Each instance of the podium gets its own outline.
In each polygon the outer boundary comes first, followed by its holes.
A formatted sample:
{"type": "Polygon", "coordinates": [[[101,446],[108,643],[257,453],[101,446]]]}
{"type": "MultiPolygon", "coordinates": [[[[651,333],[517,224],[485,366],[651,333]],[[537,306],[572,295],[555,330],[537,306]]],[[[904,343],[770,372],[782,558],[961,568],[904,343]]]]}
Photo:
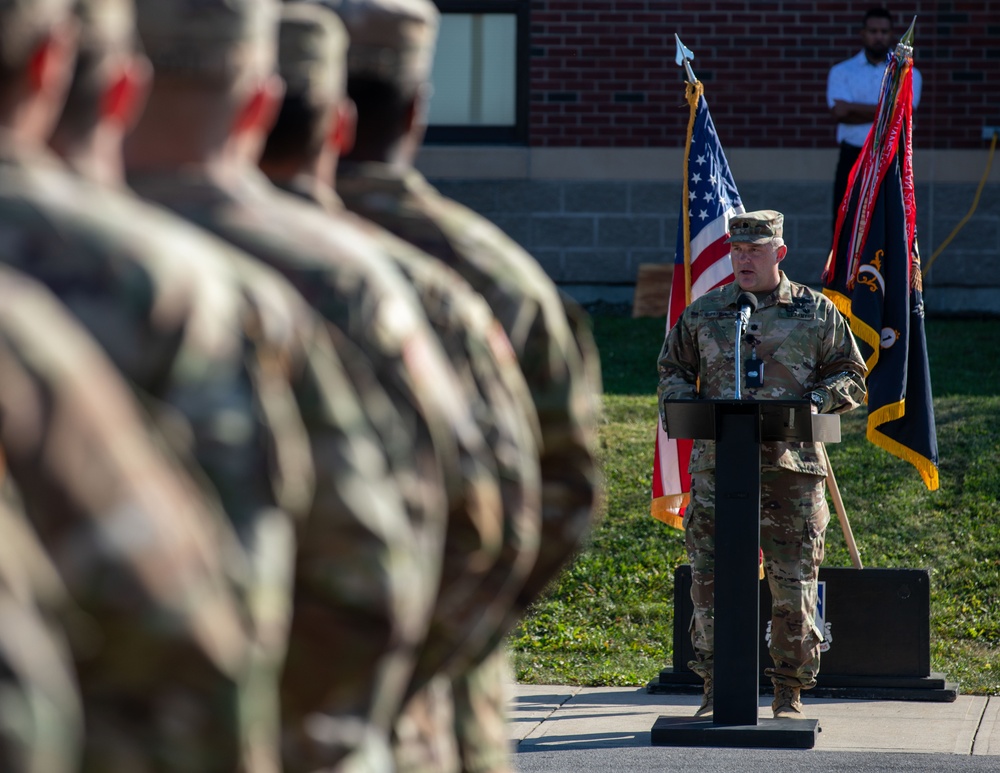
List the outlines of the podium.
{"type": "Polygon", "coordinates": [[[716,444],[715,636],[714,711],[712,719],[660,717],[651,730],[651,745],[792,748],[813,748],[818,730],[817,719],[770,719],[758,722],[758,667],[760,511],[760,443],[765,442],[840,442],[839,415],[812,414],[808,400],[766,401],[716,400],[680,400],[665,402],[666,427],[670,437],[714,440],[716,444]]]}

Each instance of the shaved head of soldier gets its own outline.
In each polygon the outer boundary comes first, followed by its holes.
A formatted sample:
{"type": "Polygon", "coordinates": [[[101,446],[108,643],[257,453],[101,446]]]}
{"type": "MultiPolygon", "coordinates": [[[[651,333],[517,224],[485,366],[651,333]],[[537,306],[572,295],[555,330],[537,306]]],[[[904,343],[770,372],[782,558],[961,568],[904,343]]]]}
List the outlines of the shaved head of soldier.
{"type": "Polygon", "coordinates": [[[72,0],[0,0],[0,124],[19,142],[38,144],[47,140],[62,107],[70,80],[76,48],[76,32],[72,17],[72,0]]]}
{"type": "Polygon", "coordinates": [[[121,156],[122,141],[137,119],[145,102],[152,75],[150,63],[139,51],[135,26],[134,0],[76,0],[75,12],[79,25],[79,46],[71,87],[58,124],[49,144],[79,173],[91,179],[107,183],[119,183],[123,176],[121,156]]]}
{"type": "Polygon", "coordinates": [[[280,2],[270,0],[135,0],[140,41],[154,68],[154,82],[145,113],[126,145],[128,167],[172,167],[178,164],[253,157],[254,163],[280,106],[283,88],[275,69],[280,2]]]}
{"type": "Polygon", "coordinates": [[[357,138],[353,152],[349,156],[352,160],[412,163],[423,139],[426,107],[430,92],[429,81],[440,16],[436,6],[428,0],[316,0],[338,13],[346,27],[351,40],[348,55],[348,91],[358,110],[357,138]]]}
{"type": "Polygon", "coordinates": [[[356,116],[353,104],[347,97],[347,74],[346,59],[348,39],[344,25],[334,13],[317,3],[291,2],[283,5],[279,36],[278,71],[285,83],[285,96],[278,118],[270,133],[261,160],[261,166],[271,179],[281,183],[303,173],[318,177],[332,187],[337,157],[353,147],[356,116]]]}

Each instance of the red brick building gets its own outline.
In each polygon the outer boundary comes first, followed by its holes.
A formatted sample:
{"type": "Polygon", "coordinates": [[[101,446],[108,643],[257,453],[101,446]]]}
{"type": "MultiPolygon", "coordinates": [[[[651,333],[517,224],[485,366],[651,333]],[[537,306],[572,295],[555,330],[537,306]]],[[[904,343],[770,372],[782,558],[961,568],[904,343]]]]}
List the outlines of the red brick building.
{"type": "MultiPolygon", "coordinates": [[[[786,266],[795,279],[815,283],[829,247],[833,172],[836,161],[835,128],[824,101],[829,66],[859,52],[861,19],[873,2],[740,1],[660,2],[653,0],[437,0],[444,14],[429,138],[419,164],[438,185],[490,217],[536,255],[553,277],[581,299],[629,300],[639,263],[673,260],[683,147],[689,111],[684,101],[682,69],[675,64],[675,32],[695,55],[692,67],[700,80],[747,208],[771,207],[785,211],[790,254],[786,266]]],[[[916,16],[914,61],[923,76],[923,95],[914,123],[919,238],[926,261],[968,211],[989,158],[983,127],[1000,127],[1000,0],[891,3],[897,34],[916,16]]],[[[1000,310],[1000,166],[988,178],[975,215],[941,255],[928,279],[928,307],[948,311],[1000,310]]]]}

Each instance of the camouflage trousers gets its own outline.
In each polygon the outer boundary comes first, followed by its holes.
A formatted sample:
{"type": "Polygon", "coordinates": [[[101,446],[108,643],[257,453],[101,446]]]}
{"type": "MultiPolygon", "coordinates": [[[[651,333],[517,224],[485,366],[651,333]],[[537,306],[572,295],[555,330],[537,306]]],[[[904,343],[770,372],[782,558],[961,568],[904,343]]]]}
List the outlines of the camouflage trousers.
{"type": "MultiPolygon", "coordinates": [[[[814,687],[819,669],[819,647],[824,637],[815,625],[818,571],[825,552],[825,532],[830,516],[825,497],[825,478],[786,470],[764,470],[761,475],[761,505],[760,538],[765,570],[772,596],[772,608],[770,652],[775,667],[765,670],[774,683],[809,688],[814,687]]],[[[695,659],[687,665],[702,677],[712,675],[714,651],[715,472],[692,473],[691,502],[684,515],[685,542],[692,575],[693,612],[691,634],[695,659]]]]}
{"type": "Polygon", "coordinates": [[[455,710],[455,731],[463,773],[512,773],[513,769],[510,757],[511,748],[507,720],[507,706],[511,696],[509,686],[512,680],[505,644],[501,641],[491,653],[469,670],[453,679],[452,686],[455,710]]]}
{"type": "Polygon", "coordinates": [[[71,773],[79,770],[83,725],[80,703],[69,655],[39,609],[0,586],[0,770],[11,773],[71,773]]]}
{"type": "Polygon", "coordinates": [[[458,750],[453,730],[454,706],[450,678],[442,673],[433,677],[409,699],[397,719],[393,729],[392,748],[397,773],[458,773],[460,766],[458,750]]]}
{"type": "Polygon", "coordinates": [[[454,677],[439,674],[408,703],[396,725],[394,749],[398,773],[512,773],[507,718],[507,704],[509,700],[510,667],[504,643],[501,642],[487,655],[454,677]]]}

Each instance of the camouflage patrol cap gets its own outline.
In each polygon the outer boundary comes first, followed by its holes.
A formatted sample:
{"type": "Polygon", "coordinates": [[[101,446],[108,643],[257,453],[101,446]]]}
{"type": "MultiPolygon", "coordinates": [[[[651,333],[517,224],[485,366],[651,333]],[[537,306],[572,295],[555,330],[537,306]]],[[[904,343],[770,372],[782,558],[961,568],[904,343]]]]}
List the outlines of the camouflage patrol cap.
{"type": "Polygon", "coordinates": [[[761,210],[735,215],[729,219],[729,236],[726,242],[741,242],[764,243],[783,236],[783,214],[774,210],[761,210]]]}
{"type": "Polygon", "coordinates": [[[137,24],[143,46],[157,73],[196,76],[230,76],[258,60],[265,66],[272,66],[276,50],[279,0],[136,0],[137,24]]]}
{"type": "Polygon", "coordinates": [[[73,4],[73,0],[0,0],[0,65],[11,70],[25,65],[34,47],[40,40],[42,34],[52,25],[69,17],[73,4]]]}
{"type": "Polygon", "coordinates": [[[135,0],[78,0],[75,4],[75,12],[80,24],[81,48],[86,47],[96,49],[109,45],[119,45],[123,42],[133,40],[135,36],[135,0]]]}
{"type": "Polygon", "coordinates": [[[285,82],[289,95],[320,98],[343,93],[346,76],[346,54],[348,46],[347,32],[339,18],[328,9],[314,3],[292,2],[282,6],[278,53],[278,70],[285,82]]]}
{"type": "Polygon", "coordinates": [[[348,69],[350,77],[363,77],[406,86],[418,85],[428,80],[432,64],[440,15],[435,5],[429,0],[317,0],[338,14],[346,26],[350,39],[348,58],[348,69]]]}

